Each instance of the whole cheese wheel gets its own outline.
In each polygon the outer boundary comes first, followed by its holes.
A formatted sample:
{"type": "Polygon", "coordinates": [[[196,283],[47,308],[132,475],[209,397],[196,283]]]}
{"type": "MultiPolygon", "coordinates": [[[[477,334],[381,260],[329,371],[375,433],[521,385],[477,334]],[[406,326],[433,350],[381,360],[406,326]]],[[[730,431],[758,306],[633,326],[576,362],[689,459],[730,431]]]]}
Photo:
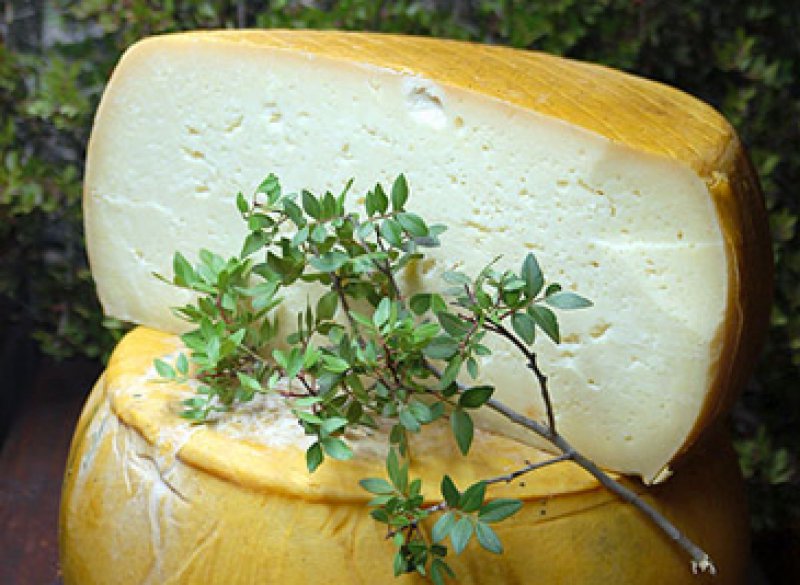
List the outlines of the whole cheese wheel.
{"type": "MultiPolygon", "coordinates": [[[[185,327],[169,310],[189,297],[153,277],[153,272],[170,276],[173,250],[195,259],[202,247],[224,255],[238,254],[246,231],[233,202],[238,190],[249,194],[270,171],[278,174],[287,191],[339,189],[353,176],[355,196],[404,172],[412,188],[410,209],[450,228],[431,258],[406,271],[404,287],[440,290],[443,270],[458,269],[474,274],[499,255],[498,267],[517,269],[526,253],[534,251],[548,276],[592,299],[594,308],[562,315],[560,347],[542,338],[534,346],[549,377],[558,428],[578,449],[603,466],[654,481],[667,476],[667,468],[729,406],[749,374],[766,323],[771,286],[771,258],[764,209],[757,182],[734,131],[712,108],[677,90],[602,67],[521,51],[440,40],[331,32],[229,31],[156,37],[137,44],[123,57],[103,97],[89,146],[85,192],[86,232],[91,268],[107,314],[174,333],[185,327]]],[[[545,418],[539,391],[521,356],[498,340],[481,380],[496,385],[500,400],[532,418],[545,418]]],[[[317,291],[297,287],[287,292],[282,323],[295,323],[294,316],[317,291]]],[[[482,427],[529,442],[530,438],[498,416],[488,414],[478,420],[482,427]]]]}
{"type": "MultiPolygon", "coordinates": [[[[64,485],[60,527],[61,560],[65,585],[187,584],[202,583],[233,585],[282,583],[365,584],[396,583],[392,573],[393,544],[385,538],[385,527],[368,517],[368,495],[356,483],[363,477],[384,477],[384,440],[379,436],[347,436],[356,458],[348,462],[326,461],[313,475],[306,472],[301,433],[282,398],[241,406],[218,423],[194,427],[176,414],[188,389],[159,381],[151,363],[156,356],[168,359],[180,346],[175,337],[141,327],[124,337],[84,409],[74,437],[64,485]]],[[[447,557],[462,584],[496,584],[727,584],[743,583],[748,554],[747,527],[741,477],[727,437],[716,434],[692,452],[669,483],[650,487],[624,480],[709,552],[720,573],[692,576],[687,556],[630,505],[624,504],[574,464],[561,462],[488,490],[489,497],[518,497],[525,502],[520,512],[495,526],[506,552],[494,557],[473,543],[460,555],[447,557]]],[[[510,439],[479,430],[469,457],[461,457],[445,429],[430,425],[413,440],[411,476],[423,478],[427,502],[437,502],[440,475],[447,470],[462,490],[478,479],[505,473],[549,455],[510,439]]],[[[406,574],[399,583],[423,583],[420,577],[406,574]]]]}

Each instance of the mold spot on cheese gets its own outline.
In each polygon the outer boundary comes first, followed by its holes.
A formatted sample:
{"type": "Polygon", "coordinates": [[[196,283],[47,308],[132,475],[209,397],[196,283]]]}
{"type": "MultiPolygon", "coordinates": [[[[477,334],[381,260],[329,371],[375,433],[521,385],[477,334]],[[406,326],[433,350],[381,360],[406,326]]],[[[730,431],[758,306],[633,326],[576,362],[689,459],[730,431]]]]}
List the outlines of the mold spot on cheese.
{"type": "Polygon", "coordinates": [[[240,114],[234,116],[226,123],[225,128],[225,133],[231,133],[241,128],[243,123],[244,116],[240,114]]]}
{"type": "Polygon", "coordinates": [[[182,147],[183,152],[185,153],[187,157],[194,159],[204,159],[205,157],[204,153],[198,150],[187,147],[182,147]]]}
{"type": "Polygon", "coordinates": [[[612,324],[602,321],[600,321],[591,327],[589,331],[591,337],[598,339],[604,336],[610,328],[612,324]]]}

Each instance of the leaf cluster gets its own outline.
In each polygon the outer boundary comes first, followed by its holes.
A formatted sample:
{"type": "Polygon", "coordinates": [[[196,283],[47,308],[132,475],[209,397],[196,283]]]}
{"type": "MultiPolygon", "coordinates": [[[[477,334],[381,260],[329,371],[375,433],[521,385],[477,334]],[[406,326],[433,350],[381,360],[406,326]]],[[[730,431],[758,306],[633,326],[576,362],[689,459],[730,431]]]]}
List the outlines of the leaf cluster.
{"type": "Polygon", "coordinates": [[[428,577],[437,585],[443,584],[445,575],[452,577],[456,575],[446,561],[448,549],[443,543],[448,537],[455,553],[461,555],[474,535],[482,548],[497,555],[503,552],[502,544],[490,524],[502,521],[516,513],[523,506],[520,500],[503,498],[485,502],[487,483],[478,481],[461,493],[447,474],[443,477],[441,487],[442,503],[434,506],[423,506],[422,483],[420,479],[409,480],[408,463],[401,464],[394,450],[389,450],[386,464],[388,479],[372,478],[361,480],[361,487],[375,495],[369,504],[375,508],[370,514],[375,520],[388,526],[389,534],[397,550],[394,559],[394,576],[407,572],[415,572],[428,577]],[[421,527],[421,523],[435,513],[440,515],[429,534],[421,527]]]}
{"type": "Polygon", "coordinates": [[[395,547],[394,573],[415,572],[441,583],[454,573],[446,561],[448,536],[456,554],[463,552],[474,535],[484,549],[499,554],[504,548],[490,524],[514,514],[522,503],[505,499],[485,503],[486,485],[511,480],[538,468],[570,458],[645,513],[688,552],[694,561],[714,570],[706,555],[663,516],[579,455],[557,431],[546,379],[531,349],[537,327],[558,343],[557,316],[544,305],[563,310],[587,308],[592,302],[553,283],[547,285],[536,258],[528,253],[519,271],[495,269],[496,258],[473,279],[460,271],[443,274],[451,288],[442,295],[423,290],[408,301],[398,282],[399,272],[412,261],[422,259],[422,248],[438,246],[441,226],[428,226],[425,220],[406,209],[409,189],[403,174],[395,179],[389,199],[380,183],[364,196],[366,217],[344,209],[350,182],[337,197],[328,192],[319,197],[310,192],[284,194],[278,178],[270,174],[248,199],[239,192],[235,202],[249,230],[240,255],[227,260],[203,249],[195,266],[179,253],[174,255],[172,280],[156,275],[167,283],[197,293],[196,302],[175,309],[177,315],[196,326],[181,337],[190,354],[179,353],[174,366],[156,358],[154,367],[163,380],[185,384],[191,376],[200,381],[197,395],[184,401],[184,416],[202,424],[213,412],[226,410],[259,394],[273,392],[287,398],[301,428],[314,439],[306,451],[307,468],[311,474],[329,457],[346,461],[354,455],[345,435],[349,428],[391,426],[386,469],[390,481],[371,477],[360,484],[374,495],[372,518],[388,525],[395,547]],[[475,433],[469,410],[485,405],[550,442],[562,455],[500,476],[476,482],[461,493],[447,474],[442,478],[442,503],[423,508],[422,480],[409,478],[410,454],[409,436],[446,415],[459,450],[467,456],[475,433]],[[498,335],[518,348],[540,385],[548,417],[547,425],[522,416],[492,398],[493,386],[465,384],[458,380],[463,363],[474,379],[480,368],[475,356],[492,354],[482,340],[489,333],[498,335]],[[273,311],[282,304],[278,292],[301,281],[324,285],[330,290],[297,314],[297,327],[278,347],[272,343],[279,331],[273,311]],[[429,539],[419,525],[433,512],[442,512],[429,539]],[[292,390],[296,379],[301,391],[292,390]]]}
{"type": "Polygon", "coordinates": [[[327,457],[343,460],[353,456],[345,434],[356,427],[387,428],[390,448],[386,466],[390,481],[374,478],[361,482],[374,495],[372,517],[390,526],[398,550],[394,571],[414,570],[438,582],[452,573],[444,559],[447,549],[441,542],[448,534],[455,553],[460,553],[474,534],[485,549],[499,553],[503,548],[489,524],[513,514],[519,506],[504,499],[484,504],[486,484],[481,481],[460,494],[448,476],[443,480],[444,514],[435,525],[433,539],[427,541],[418,526],[432,511],[423,507],[420,480],[408,480],[408,460],[401,464],[398,457],[410,457],[410,437],[441,418],[448,418],[456,445],[467,456],[475,434],[471,412],[490,401],[495,388],[477,382],[481,360],[492,352],[483,342],[487,334],[500,334],[517,344],[533,344],[537,328],[558,342],[557,319],[551,308],[566,310],[588,307],[591,302],[554,284],[547,285],[536,258],[529,253],[518,271],[494,269],[497,259],[473,279],[458,271],[443,274],[450,287],[442,293],[421,290],[408,298],[399,284],[399,274],[410,262],[422,260],[425,248],[439,246],[444,227],[430,224],[407,208],[410,189],[403,174],[397,177],[388,192],[379,183],[364,196],[362,212],[347,212],[346,200],[352,181],[338,194],[284,193],[278,178],[270,174],[249,197],[237,193],[236,205],[249,230],[239,256],[226,259],[202,249],[194,266],[179,252],[174,255],[172,279],[156,275],[167,283],[196,293],[195,301],[173,311],[194,327],[181,337],[189,353],[179,353],[173,365],[157,359],[153,365],[164,380],[180,383],[197,380],[197,393],[184,401],[184,417],[201,424],[262,392],[284,396],[305,433],[314,439],[306,452],[307,468],[313,473],[327,457]],[[325,292],[296,315],[296,327],[284,336],[277,317],[284,289],[301,283],[320,284],[325,292]],[[463,386],[458,380],[463,367],[475,384],[463,386]],[[514,333],[503,326],[510,321],[514,333]]]}

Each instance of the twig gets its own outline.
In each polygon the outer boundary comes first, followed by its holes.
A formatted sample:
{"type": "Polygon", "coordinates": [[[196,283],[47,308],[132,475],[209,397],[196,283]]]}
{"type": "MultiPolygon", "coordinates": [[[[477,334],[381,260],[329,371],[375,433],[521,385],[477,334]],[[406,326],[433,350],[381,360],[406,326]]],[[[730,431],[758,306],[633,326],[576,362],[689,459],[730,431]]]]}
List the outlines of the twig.
{"type": "Polygon", "coordinates": [[[487,329],[496,333],[507,339],[515,345],[525,357],[527,361],[527,366],[535,375],[539,384],[540,390],[544,403],[549,427],[553,434],[557,433],[553,406],[548,387],[548,379],[538,366],[537,359],[537,355],[533,352],[504,326],[500,323],[488,321],[484,324],[487,329]]]}
{"type": "MultiPolygon", "coordinates": [[[[556,463],[571,459],[573,455],[565,453],[559,456],[543,461],[534,463],[526,462],[525,466],[508,474],[483,480],[484,484],[489,485],[499,483],[509,483],[518,477],[556,463]]],[[[444,499],[436,504],[422,508],[429,514],[450,509],[450,507],[444,499]]],[[[390,538],[403,529],[390,530],[387,534],[387,538],[390,538]]],[[[409,526],[416,528],[419,522],[414,520],[409,526]]]]}
{"type": "MultiPolygon", "coordinates": [[[[654,523],[672,540],[689,554],[693,573],[706,572],[716,575],[716,568],[708,554],[693,542],[657,510],[644,501],[638,494],[613,479],[590,460],[577,451],[564,437],[540,422],[522,415],[496,399],[491,398],[484,404],[512,422],[532,431],[552,444],[566,458],[570,459],[589,473],[603,486],[626,502],[634,506],[654,523]]],[[[432,365],[427,365],[429,370],[439,378],[442,374],[432,365]]],[[[468,388],[457,381],[459,392],[464,392],[468,388]]]]}
{"type": "Polygon", "coordinates": [[[566,461],[572,459],[572,453],[564,453],[560,455],[547,460],[533,463],[527,462],[525,466],[515,471],[508,474],[494,477],[482,481],[487,485],[499,483],[510,483],[518,477],[556,463],[566,461]]]}

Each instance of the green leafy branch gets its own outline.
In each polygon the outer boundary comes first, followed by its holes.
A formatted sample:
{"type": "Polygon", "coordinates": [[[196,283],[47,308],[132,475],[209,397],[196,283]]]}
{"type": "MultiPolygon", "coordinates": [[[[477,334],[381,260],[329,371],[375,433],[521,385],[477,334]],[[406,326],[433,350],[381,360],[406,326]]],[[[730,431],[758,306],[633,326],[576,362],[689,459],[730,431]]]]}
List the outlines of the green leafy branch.
{"type": "Polygon", "coordinates": [[[587,470],[609,489],[641,510],[691,555],[695,569],[715,571],[709,557],[650,506],[579,453],[558,433],[546,376],[539,367],[532,345],[540,332],[557,344],[561,339],[555,310],[575,310],[592,306],[588,300],[556,283],[547,284],[534,254],[527,254],[518,271],[497,268],[499,257],[473,278],[457,270],[442,275],[449,287],[441,292],[421,291],[406,298],[397,275],[424,258],[423,249],[438,246],[445,226],[429,224],[406,208],[410,188],[401,174],[387,193],[379,183],[365,195],[362,213],[348,212],[344,205],[352,181],[340,192],[285,194],[277,178],[270,174],[250,198],[238,193],[235,203],[249,230],[239,257],[226,259],[202,249],[196,266],[176,252],[172,279],[159,278],[170,284],[196,292],[196,301],[173,311],[195,327],[181,337],[190,355],[180,354],[172,365],[157,359],[154,365],[162,378],[179,382],[198,380],[197,394],[185,400],[183,416],[200,424],[264,392],[285,397],[304,432],[314,439],[305,454],[310,473],[329,458],[344,460],[354,456],[344,434],[357,427],[388,428],[389,449],[386,464],[388,479],[366,478],[360,485],[373,495],[371,517],[387,525],[387,536],[396,544],[394,574],[412,571],[428,577],[437,585],[454,574],[446,561],[448,537],[455,554],[461,554],[473,537],[489,552],[502,553],[502,544],[490,525],[511,516],[522,506],[518,500],[486,499],[487,486],[511,480],[549,464],[570,460],[587,470]],[[468,455],[474,436],[473,410],[486,407],[547,440],[557,454],[545,462],[527,463],[510,474],[480,481],[460,492],[447,474],[442,478],[442,501],[425,506],[421,480],[410,478],[411,437],[439,419],[447,419],[461,454],[468,455]],[[489,334],[505,340],[521,352],[539,387],[546,410],[546,423],[527,418],[493,398],[494,387],[478,382],[482,359],[492,354],[485,341],[489,334]],[[294,330],[283,340],[276,309],[282,304],[282,290],[301,285],[323,287],[319,300],[297,313],[294,330]],[[425,521],[437,516],[429,535],[425,521]]]}

